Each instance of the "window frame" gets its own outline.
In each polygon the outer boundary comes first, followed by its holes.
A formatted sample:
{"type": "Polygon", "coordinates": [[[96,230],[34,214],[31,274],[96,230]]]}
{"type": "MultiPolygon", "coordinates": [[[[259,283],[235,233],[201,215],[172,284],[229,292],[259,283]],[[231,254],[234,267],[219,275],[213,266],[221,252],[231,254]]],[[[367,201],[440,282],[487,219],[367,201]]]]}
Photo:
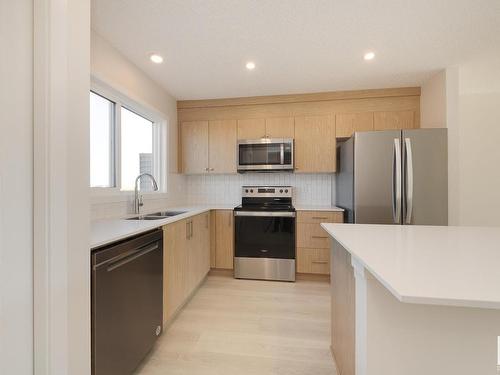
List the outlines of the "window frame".
{"type": "Polygon", "coordinates": [[[111,165],[113,169],[111,172],[115,187],[90,187],[92,203],[116,202],[129,200],[130,196],[134,195],[134,191],[129,191],[121,190],[121,109],[122,107],[143,117],[153,123],[153,136],[154,174],[158,177],[157,182],[159,187],[159,191],[149,191],[142,194],[145,199],[156,199],[166,197],[167,191],[167,157],[167,131],[168,121],[163,114],[145,104],[126,95],[107,84],[92,76],[91,80],[89,94],[92,92],[114,103],[114,122],[112,126],[112,156],[111,165]]]}

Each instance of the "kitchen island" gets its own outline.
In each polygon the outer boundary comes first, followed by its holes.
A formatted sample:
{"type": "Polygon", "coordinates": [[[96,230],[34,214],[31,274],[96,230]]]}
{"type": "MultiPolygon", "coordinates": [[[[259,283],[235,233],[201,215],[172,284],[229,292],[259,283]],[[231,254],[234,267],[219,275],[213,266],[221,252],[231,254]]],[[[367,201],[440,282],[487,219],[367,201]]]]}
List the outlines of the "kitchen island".
{"type": "Polygon", "coordinates": [[[333,239],[331,253],[332,327],[332,351],[341,375],[407,375],[428,374],[479,375],[496,374],[498,351],[497,342],[500,331],[500,228],[326,224],[321,225],[333,239]]]}

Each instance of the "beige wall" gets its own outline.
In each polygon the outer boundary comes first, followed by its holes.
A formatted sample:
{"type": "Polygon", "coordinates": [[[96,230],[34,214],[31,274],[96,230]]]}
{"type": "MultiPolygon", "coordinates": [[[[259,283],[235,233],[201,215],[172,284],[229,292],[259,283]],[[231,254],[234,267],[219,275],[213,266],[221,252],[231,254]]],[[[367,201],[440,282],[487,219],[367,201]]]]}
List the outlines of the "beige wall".
{"type": "Polygon", "coordinates": [[[499,197],[500,187],[500,55],[494,56],[486,56],[459,66],[458,115],[459,140],[460,192],[460,200],[459,223],[465,225],[491,225],[500,226],[500,201],[499,197]]]}
{"type": "Polygon", "coordinates": [[[421,123],[424,128],[440,127],[444,126],[448,128],[449,158],[449,225],[500,225],[500,201],[497,196],[500,189],[500,147],[498,146],[500,138],[500,54],[483,55],[457,66],[450,67],[432,77],[422,85],[421,102],[421,123]]]}
{"type": "Polygon", "coordinates": [[[434,75],[424,83],[421,87],[420,107],[421,123],[421,128],[441,128],[446,127],[446,73],[444,69],[434,75]]]}
{"type": "MultiPolygon", "coordinates": [[[[167,196],[159,199],[145,199],[144,211],[175,205],[182,204],[184,199],[184,176],[177,174],[177,116],[176,99],[151,79],[141,70],[124,56],[107,41],[94,31],[91,32],[91,75],[140,104],[162,113],[168,122],[167,140],[168,152],[167,196]]],[[[92,210],[91,214],[93,219],[120,216],[131,212],[132,205],[130,196],[126,202],[115,199],[93,199],[92,210]]]]}
{"type": "Polygon", "coordinates": [[[33,229],[33,110],[33,2],[29,0],[0,1],[0,43],[2,47],[3,57],[0,61],[0,152],[0,374],[12,374],[27,375],[33,373],[33,229]]]}

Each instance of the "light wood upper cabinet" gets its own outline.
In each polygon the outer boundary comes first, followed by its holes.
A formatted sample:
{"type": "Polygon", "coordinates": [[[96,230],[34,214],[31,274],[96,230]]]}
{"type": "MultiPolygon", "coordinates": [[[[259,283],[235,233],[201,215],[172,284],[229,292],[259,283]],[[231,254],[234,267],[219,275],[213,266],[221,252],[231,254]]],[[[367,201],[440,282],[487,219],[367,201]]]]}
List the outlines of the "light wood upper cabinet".
{"type": "Polygon", "coordinates": [[[383,130],[406,129],[411,129],[416,127],[415,116],[415,111],[386,111],[382,112],[374,112],[374,130],[383,130]]]}
{"type": "Polygon", "coordinates": [[[188,174],[223,173],[236,173],[236,120],[215,120],[213,121],[193,121],[181,123],[182,172],[188,174]]]}
{"type": "Polygon", "coordinates": [[[218,120],[209,122],[209,138],[208,142],[209,146],[209,171],[216,173],[236,173],[236,149],[237,129],[236,120],[218,120]]]}
{"type": "Polygon", "coordinates": [[[270,138],[294,138],[295,131],[294,122],[294,117],[278,117],[276,118],[266,118],[265,123],[265,135],[270,138]]]}
{"type": "Polygon", "coordinates": [[[342,113],[336,114],[336,138],[348,138],[352,136],[354,132],[361,131],[374,131],[374,116],[373,112],[363,112],[361,113],[342,113]]]}
{"type": "Polygon", "coordinates": [[[242,119],[237,121],[237,139],[257,139],[265,137],[266,132],[266,128],[265,119],[242,119]]]}
{"type": "Polygon", "coordinates": [[[335,119],[333,115],[321,115],[317,116],[304,116],[295,118],[295,173],[330,173],[336,171],[336,149],[335,126],[335,119]]]}
{"type": "Polygon", "coordinates": [[[217,210],[215,215],[216,217],[216,230],[215,228],[216,235],[215,248],[215,267],[221,269],[233,269],[234,239],[234,219],[232,210],[217,210]]]}
{"type": "Polygon", "coordinates": [[[208,172],[208,154],[209,150],[208,145],[209,123],[208,121],[190,121],[181,123],[182,162],[182,171],[187,174],[199,174],[208,172]]]}

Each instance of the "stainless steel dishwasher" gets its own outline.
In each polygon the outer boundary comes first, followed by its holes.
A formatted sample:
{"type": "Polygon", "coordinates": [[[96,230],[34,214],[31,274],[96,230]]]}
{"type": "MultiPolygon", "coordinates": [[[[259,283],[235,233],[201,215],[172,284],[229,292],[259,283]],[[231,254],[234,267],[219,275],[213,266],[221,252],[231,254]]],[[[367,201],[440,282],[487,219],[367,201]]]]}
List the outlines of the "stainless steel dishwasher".
{"type": "Polygon", "coordinates": [[[163,295],[163,251],[162,230],[156,230],[140,236],[92,251],[92,375],[131,375],[151,348],[162,331],[163,295]]]}

